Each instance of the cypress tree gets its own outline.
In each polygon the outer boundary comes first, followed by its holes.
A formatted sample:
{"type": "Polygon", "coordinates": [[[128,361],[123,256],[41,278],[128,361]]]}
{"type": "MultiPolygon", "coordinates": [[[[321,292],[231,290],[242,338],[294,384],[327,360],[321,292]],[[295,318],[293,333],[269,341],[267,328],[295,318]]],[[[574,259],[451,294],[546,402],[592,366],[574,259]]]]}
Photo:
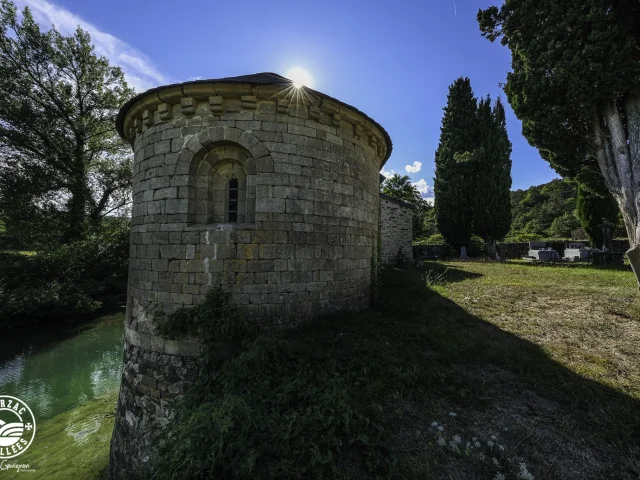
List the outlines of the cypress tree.
{"type": "Polygon", "coordinates": [[[450,87],[442,123],[440,141],[435,156],[435,170],[434,187],[435,201],[434,206],[438,228],[449,245],[457,248],[469,244],[472,233],[473,211],[473,197],[475,192],[476,174],[474,158],[478,142],[477,115],[477,101],[473,94],[469,78],[460,77],[450,87]]]}
{"type": "Polygon", "coordinates": [[[486,243],[492,257],[498,258],[496,245],[498,240],[502,239],[508,233],[511,223],[511,201],[510,197],[511,179],[511,144],[507,136],[505,112],[499,97],[492,111],[490,97],[481,100],[478,107],[478,126],[480,134],[480,145],[475,154],[477,172],[476,189],[474,197],[474,233],[481,237],[486,243]]]}
{"type": "Polygon", "coordinates": [[[604,217],[612,223],[617,223],[619,209],[612,195],[608,192],[602,195],[589,188],[584,185],[580,184],[577,189],[576,208],[576,213],[581,225],[589,237],[592,246],[599,248],[603,247],[603,233],[600,226],[604,217]]]}

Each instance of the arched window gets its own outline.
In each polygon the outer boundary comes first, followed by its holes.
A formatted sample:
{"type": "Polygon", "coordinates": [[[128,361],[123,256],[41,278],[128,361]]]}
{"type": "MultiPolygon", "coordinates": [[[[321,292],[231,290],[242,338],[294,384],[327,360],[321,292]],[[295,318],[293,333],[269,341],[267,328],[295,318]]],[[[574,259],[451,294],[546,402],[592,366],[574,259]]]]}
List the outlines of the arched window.
{"type": "Polygon", "coordinates": [[[237,178],[233,178],[229,180],[228,188],[227,205],[228,222],[235,223],[237,222],[238,218],[239,183],[237,178]]]}
{"type": "Polygon", "coordinates": [[[254,222],[255,208],[255,163],[246,150],[232,145],[224,144],[213,148],[202,157],[192,164],[192,181],[195,188],[189,202],[190,221],[195,223],[208,224],[235,223],[242,224],[254,222]]]}

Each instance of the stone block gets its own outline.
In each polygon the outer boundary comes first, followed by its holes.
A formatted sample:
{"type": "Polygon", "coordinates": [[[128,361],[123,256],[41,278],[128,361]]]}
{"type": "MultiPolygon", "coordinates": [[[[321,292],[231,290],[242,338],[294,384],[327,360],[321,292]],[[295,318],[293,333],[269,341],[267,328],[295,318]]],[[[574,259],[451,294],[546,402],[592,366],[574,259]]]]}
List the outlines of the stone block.
{"type": "Polygon", "coordinates": [[[222,115],[224,112],[223,104],[223,100],[222,96],[211,96],[208,98],[210,109],[214,115],[222,115]]]}
{"type": "MultiPolygon", "coordinates": [[[[251,132],[255,130],[260,130],[261,128],[261,121],[249,120],[247,121],[236,121],[236,122],[235,126],[240,129],[246,132],[251,132]]],[[[249,147],[244,147],[247,148],[251,148],[249,147]]]]}
{"type": "Polygon", "coordinates": [[[288,243],[288,233],[287,231],[276,230],[274,233],[273,239],[274,243],[279,244],[284,244],[288,243]]]}
{"type": "Polygon", "coordinates": [[[172,112],[171,105],[170,105],[166,103],[162,103],[158,105],[158,109],[157,110],[160,120],[165,121],[170,120],[172,116],[172,112]]]}
{"type": "Polygon", "coordinates": [[[259,245],[247,243],[248,244],[237,244],[237,259],[255,259],[259,258],[259,245]]]}
{"type": "Polygon", "coordinates": [[[244,95],[240,97],[241,103],[241,105],[242,109],[246,109],[255,110],[257,105],[257,101],[256,96],[250,95],[244,95]]]}
{"type": "Polygon", "coordinates": [[[264,121],[262,124],[262,129],[263,131],[272,132],[286,132],[288,131],[288,127],[286,123],[274,122],[264,121]]]}
{"type": "Polygon", "coordinates": [[[283,186],[273,186],[273,197],[277,198],[294,199],[298,199],[298,193],[299,189],[297,187],[283,186]]]}
{"type": "Polygon", "coordinates": [[[265,145],[265,143],[259,143],[250,148],[249,150],[253,158],[258,159],[261,157],[269,155],[270,151],[269,150],[265,145]]]}
{"type": "MultiPolygon", "coordinates": [[[[242,146],[247,149],[251,148],[259,142],[258,138],[251,134],[246,131],[244,131],[239,135],[238,143],[242,146]]],[[[261,122],[237,122],[236,125],[240,128],[244,130],[248,130],[259,129],[261,122]],[[250,126],[252,128],[246,128],[250,126]]]]}
{"type": "Polygon", "coordinates": [[[316,130],[313,128],[305,126],[297,125],[289,123],[288,126],[288,133],[292,134],[305,136],[310,137],[316,137],[316,130]]]}
{"type": "Polygon", "coordinates": [[[167,154],[171,152],[171,140],[164,140],[155,143],[155,155],[160,155],[167,154]]]}
{"type": "Polygon", "coordinates": [[[287,198],[286,201],[286,213],[301,214],[310,214],[314,213],[314,207],[313,202],[304,200],[291,199],[287,198]]]}
{"type": "Polygon", "coordinates": [[[255,161],[256,168],[256,172],[260,173],[262,172],[267,173],[274,172],[274,162],[270,156],[263,156],[265,157],[257,158],[255,161]]]}
{"type": "Polygon", "coordinates": [[[191,97],[184,97],[180,99],[181,110],[182,114],[187,115],[193,115],[196,113],[196,109],[197,103],[195,99],[191,97]]]}
{"type": "Polygon", "coordinates": [[[261,212],[284,213],[285,211],[285,199],[281,198],[258,198],[256,201],[256,212],[261,212]]]}
{"type": "Polygon", "coordinates": [[[281,173],[295,175],[302,175],[302,167],[299,165],[288,163],[280,163],[276,162],[274,165],[274,173],[281,173]]]}
{"type": "MultiPolygon", "coordinates": [[[[253,260],[248,262],[247,267],[247,272],[266,272],[273,271],[273,267],[274,263],[273,260],[253,260]]],[[[249,293],[248,291],[244,293],[249,293]]]]}

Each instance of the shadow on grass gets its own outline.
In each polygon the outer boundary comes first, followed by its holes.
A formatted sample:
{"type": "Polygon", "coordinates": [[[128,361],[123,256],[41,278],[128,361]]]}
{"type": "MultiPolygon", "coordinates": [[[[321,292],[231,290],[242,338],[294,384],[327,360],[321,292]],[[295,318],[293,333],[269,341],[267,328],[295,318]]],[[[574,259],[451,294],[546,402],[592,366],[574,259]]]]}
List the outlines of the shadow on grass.
{"type": "MultiPolygon", "coordinates": [[[[498,435],[510,458],[525,461],[536,478],[553,479],[611,478],[638,478],[640,455],[640,402],[635,398],[577,374],[551,359],[541,347],[500,329],[470,313],[454,302],[440,295],[425,284],[425,274],[433,270],[443,275],[443,282],[462,281],[480,276],[433,262],[420,269],[387,268],[383,275],[382,299],[376,308],[359,314],[335,316],[296,331],[297,340],[323,346],[323,354],[332,359],[340,375],[357,372],[348,390],[354,403],[362,402],[388,432],[397,460],[399,478],[492,478],[498,473],[492,462],[471,456],[465,457],[435,446],[436,433],[430,425],[432,421],[449,422],[446,433],[460,432],[465,443],[473,436],[488,438],[492,434],[498,435]],[[447,417],[450,411],[457,412],[455,419],[447,417]]],[[[513,475],[518,472],[516,468],[502,471],[513,475]]]]}
{"type": "MultiPolygon", "coordinates": [[[[638,478],[640,454],[640,401],[621,392],[581,376],[552,360],[540,346],[506,332],[470,313],[454,302],[439,295],[424,285],[420,270],[402,272],[386,271],[384,293],[388,299],[402,298],[411,308],[405,305],[404,312],[411,310],[413,315],[400,317],[382,305],[382,311],[393,317],[400,332],[388,332],[388,336],[399,342],[404,359],[421,360],[426,349],[431,351],[430,362],[419,362],[421,382],[415,382],[417,395],[423,395],[427,404],[449,406],[452,410],[474,412],[483,417],[503,416],[498,425],[511,417],[511,423],[530,426],[526,439],[511,438],[513,442],[520,441],[517,454],[528,459],[540,478],[638,478]]],[[[460,281],[473,276],[466,272],[448,266],[448,278],[460,281]]],[[[442,269],[443,265],[427,264],[426,269],[442,269]]]]}
{"type": "MultiPolygon", "coordinates": [[[[423,261],[420,268],[415,269],[411,272],[419,274],[420,278],[428,278],[434,274],[441,275],[441,283],[455,283],[463,281],[482,277],[482,274],[474,272],[470,272],[445,265],[442,263],[434,261],[423,261]]],[[[415,286],[417,280],[422,288],[421,282],[411,275],[408,278],[412,286],[415,286]]]]}

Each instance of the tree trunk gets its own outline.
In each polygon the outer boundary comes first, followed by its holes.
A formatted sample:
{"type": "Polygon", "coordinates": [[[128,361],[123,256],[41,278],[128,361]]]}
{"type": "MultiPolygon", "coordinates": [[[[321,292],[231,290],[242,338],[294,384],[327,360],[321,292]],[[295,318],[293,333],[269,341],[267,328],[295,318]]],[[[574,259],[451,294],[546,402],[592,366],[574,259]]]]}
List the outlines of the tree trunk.
{"type": "Polygon", "coordinates": [[[70,187],[71,193],[71,198],[68,204],[69,209],[68,214],[69,219],[68,226],[65,236],[65,241],[72,241],[82,237],[83,233],[86,216],[87,196],[87,188],[84,173],[75,176],[70,187]]]}
{"type": "Polygon", "coordinates": [[[626,121],[626,129],[616,101],[605,101],[601,103],[599,108],[602,118],[597,115],[594,119],[594,141],[596,148],[596,157],[606,184],[618,204],[624,219],[630,246],[627,254],[638,284],[640,287],[640,95],[631,92],[624,106],[626,121]]]}

